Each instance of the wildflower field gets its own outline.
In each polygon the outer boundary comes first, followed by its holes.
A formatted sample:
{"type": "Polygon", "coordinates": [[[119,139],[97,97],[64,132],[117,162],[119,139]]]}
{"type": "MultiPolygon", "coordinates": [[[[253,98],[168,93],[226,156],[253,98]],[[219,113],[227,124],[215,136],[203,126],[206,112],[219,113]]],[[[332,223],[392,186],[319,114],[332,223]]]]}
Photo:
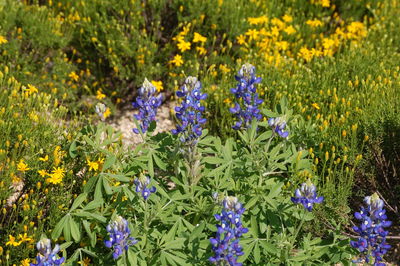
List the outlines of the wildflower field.
{"type": "Polygon", "coordinates": [[[400,2],[396,0],[92,0],[0,0],[0,265],[341,265],[400,265],[400,2]]]}

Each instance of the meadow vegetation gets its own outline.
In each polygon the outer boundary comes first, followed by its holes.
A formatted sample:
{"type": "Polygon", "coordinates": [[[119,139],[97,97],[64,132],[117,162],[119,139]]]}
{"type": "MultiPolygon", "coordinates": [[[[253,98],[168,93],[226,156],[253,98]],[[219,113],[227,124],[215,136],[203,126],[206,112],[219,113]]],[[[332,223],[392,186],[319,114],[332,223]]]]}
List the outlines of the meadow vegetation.
{"type": "Polygon", "coordinates": [[[396,0],[300,0],[282,1],[234,0],[174,1],[152,0],[70,1],[64,0],[0,1],[0,265],[168,265],[321,265],[398,262],[399,217],[400,173],[400,35],[400,3],[396,0]],[[138,112],[130,128],[144,140],[136,146],[125,145],[122,134],[109,125],[128,106],[138,112]],[[172,101],[178,106],[170,112],[178,127],[171,132],[153,133],[158,121],[154,121],[158,106],[172,101]]]}

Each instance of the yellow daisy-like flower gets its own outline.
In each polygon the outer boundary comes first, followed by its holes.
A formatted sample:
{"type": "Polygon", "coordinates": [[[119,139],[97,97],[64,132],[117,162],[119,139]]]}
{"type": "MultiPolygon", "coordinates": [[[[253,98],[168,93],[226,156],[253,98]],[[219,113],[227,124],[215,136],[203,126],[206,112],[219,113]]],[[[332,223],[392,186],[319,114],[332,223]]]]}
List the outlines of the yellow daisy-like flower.
{"type": "Polygon", "coordinates": [[[28,88],[25,88],[25,91],[30,95],[34,93],[38,93],[38,90],[34,85],[28,84],[28,88]]]}
{"type": "Polygon", "coordinates": [[[21,159],[17,166],[17,170],[22,172],[26,172],[26,171],[30,170],[30,169],[26,163],[25,163],[23,159],[21,159]]]}
{"type": "Polygon", "coordinates": [[[44,177],[50,174],[45,170],[39,170],[38,173],[39,173],[41,177],[44,177]]]}
{"type": "Polygon", "coordinates": [[[295,28],[291,25],[287,27],[284,29],[284,32],[288,34],[289,35],[294,34],[296,32],[295,28]]]}
{"type": "Polygon", "coordinates": [[[96,94],[96,98],[100,100],[104,99],[106,96],[101,90],[97,90],[96,94]]]}
{"type": "Polygon", "coordinates": [[[313,28],[319,27],[324,25],[323,24],[320,20],[316,19],[314,20],[307,20],[306,23],[308,25],[313,28]]]}
{"type": "Polygon", "coordinates": [[[240,35],[236,37],[236,39],[239,45],[241,45],[245,43],[246,43],[246,37],[244,35],[240,35]]]}
{"type": "Polygon", "coordinates": [[[104,113],[103,112],[103,116],[105,119],[111,115],[111,111],[110,108],[107,107],[104,113]]]}
{"type": "Polygon", "coordinates": [[[39,160],[42,161],[48,161],[49,157],[47,154],[45,157],[40,157],[39,160]]]}
{"type": "Polygon", "coordinates": [[[78,262],[78,264],[85,266],[89,266],[91,261],[88,257],[85,257],[83,260],[78,262]]]}
{"type": "Polygon", "coordinates": [[[207,52],[207,50],[203,47],[196,47],[196,51],[200,54],[198,55],[202,55],[201,56],[206,54],[207,52]]]}
{"type": "Polygon", "coordinates": [[[30,259],[28,258],[25,259],[21,261],[21,266],[29,266],[30,264],[30,259]]]}
{"type": "Polygon", "coordinates": [[[11,235],[9,235],[9,240],[6,244],[6,246],[9,245],[14,246],[18,246],[23,242],[19,241],[15,241],[16,238],[11,235]]]}
{"type": "Polygon", "coordinates": [[[89,161],[91,160],[87,159],[87,164],[89,168],[89,171],[97,171],[99,169],[99,165],[98,162],[94,161],[89,161]]]}
{"type": "Polygon", "coordinates": [[[8,43],[8,41],[4,36],[0,35],[0,45],[3,44],[8,43]]]}
{"type": "Polygon", "coordinates": [[[207,41],[207,38],[196,32],[194,34],[193,43],[201,42],[204,43],[207,41]]]}
{"type": "Polygon", "coordinates": [[[178,54],[174,56],[173,60],[168,61],[178,67],[182,65],[184,64],[182,63],[184,63],[181,55],[178,54]]]}
{"type": "Polygon", "coordinates": [[[73,80],[77,82],[79,80],[79,76],[74,72],[71,72],[68,76],[73,80]]]}
{"type": "Polygon", "coordinates": [[[28,242],[32,243],[34,240],[30,237],[26,234],[28,233],[24,233],[23,235],[21,234],[19,234],[18,238],[19,238],[21,243],[24,242],[28,242]]]}
{"type": "Polygon", "coordinates": [[[155,87],[157,91],[158,92],[162,91],[164,88],[163,89],[163,85],[162,81],[156,81],[152,80],[151,82],[155,87]]]}
{"type": "Polygon", "coordinates": [[[319,105],[317,103],[313,103],[312,105],[311,103],[311,106],[318,110],[320,109],[319,105]]]}
{"type": "Polygon", "coordinates": [[[187,42],[183,40],[181,40],[177,45],[178,49],[182,52],[187,51],[185,50],[190,50],[191,48],[191,43],[189,42],[187,42]]]}
{"type": "Polygon", "coordinates": [[[46,179],[46,182],[54,184],[58,184],[62,182],[62,180],[65,175],[65,170],[62,168],[58,167],[53,169],[52,174],[49,175],[50,177],[46,179]]]}

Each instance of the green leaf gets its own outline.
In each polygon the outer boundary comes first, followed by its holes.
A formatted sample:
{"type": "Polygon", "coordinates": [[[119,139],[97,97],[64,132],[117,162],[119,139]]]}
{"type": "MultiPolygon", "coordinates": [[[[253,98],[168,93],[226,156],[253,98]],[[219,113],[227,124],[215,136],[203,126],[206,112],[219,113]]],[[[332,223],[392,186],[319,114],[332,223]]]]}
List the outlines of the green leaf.
{"type": "Polygon", "coordinates": [[[127,254],[129,265],[137,265],[137,257],[134,251],[132,251],[129,247],[127,254]]]}
{"type": "Polygon", "coordinates": [[[73,205],[71,207],[70,211],[73,211],[74,210],[85,201],[87,197],[87,193],[83,193],[79,195],[74,201],[73,205]]]}
{"type": "Polygon", "coordinates": [[[149,152],[148,161],[148,172],[151,178],[152,177],[153,179],[154,175],[154,170],[153,161],[153,157],[151,152],[149,152]]]}
{"type": "Polygon", "coordinates": [[[103,178],[103,186],[105,191],[107,195],[111,195],[113,193],[112,189],[109,184],[109,180],[107,178],[103,178]]]}
{"type": "Polygon", "coordinates": [[[85,206],[84,205],[83,210],[85,210],[86,211],[95,209],[99,207],[104,203],[103,199],[96,199],[90,202],[85,206]]]}
{"type": "Polygon", "coordinates": [[[74,159],[75,157],[76,159],[77,153],[77,147],[76,140],[74,140],[71,144],[69,148],[69,153],[70,157],[74,159]]]}
{"type": "Polygon", "coordinates": [[[70,222],[71,218],[70,214],[67,214],[66,217],[65,226],[64,224],[63,230],[63,234],[66,241],[71,241],[71,229],[70,222]]]}
{"type": "Polygon", "coordinates": [[[80,241],[81,233],[78,225],[77,222],[75,222],[73,218],[70,218],[69,221],[69,225],[71,229],[71,234],[76,243],[78,243],[80,241]]]}
{"type": "Polygon", "coordinates": [[[253,250],[253,254],[255,262],[258,264],[260,263],[261,257],[259,243],[259,241],[257,241],[253,250]]]}
{"type": "Polygon", "coordinates": [[[97,220],[103,223],[107,222],[107,219],[104,217],[96,213],[89,212],[83,211],[79,211],[81,212],[75,212],[74,215],[75,216],[88,218],[92,218],[97,220]]]}
{"type": "Polygon", "coordinates": [[[63,217],[57,224],[54,229],[52,233],[52,236],[51,236],[53,240],[58,239],[62,232],[65,225],[67,221],[67,215],[63,217]]]}
{"type": "Polygon", "coordinates": [[[156,154],[155,152],[153,155],[153,158],[156,164],[160,169],[165,170],[167,169],[167,166],[156,154]]]}
{"type": "Polygon", "coordinates": [[[104,171],[111,167],[116,161],[116,156],[114,155],[109,155],[105,161],[105,163],[103,165],[102,171],[104,171]]]}

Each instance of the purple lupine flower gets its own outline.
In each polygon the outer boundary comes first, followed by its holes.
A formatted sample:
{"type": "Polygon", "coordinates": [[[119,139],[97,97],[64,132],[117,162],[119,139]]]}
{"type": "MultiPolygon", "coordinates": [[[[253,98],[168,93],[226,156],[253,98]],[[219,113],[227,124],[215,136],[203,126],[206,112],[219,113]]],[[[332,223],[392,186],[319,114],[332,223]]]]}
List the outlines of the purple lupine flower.
{"type": "Polygon", "coordinates": [[[255,76],[255,68],[253,65],[246,63],[241,68],[235,78],[238,82],[237,87],[231,89],[231,93],[233,93],[237,100],[234,107],[230,108],[230,113],[235,114],[238,120],[232,128],[239,131],[242,127],[247,128],[251,125],[251,121],[254,119],[261,120],[262,116],[258,107],[263,101],[258,97],[258,93],[256,93],[256,87],[255,85],[261,82],[261,78],[255,76]]]}
{"type": "Polygon", "coordinates": [[[113,258],[118,259],[122,255],[124,251],[128,250],[129,246],[135,245],[138,241],[134,238],[129,236],[131,232],[128,226],[128,221],[121,217],[122,216],[118,216],[107,225],[106,229],[109,234],[109,240],[104,241],[106,248],[113,248],[113,258]]]}
{"type": "Polygon", "coordinates": [[[384,229],[390,226],[391,222],[386,220],[387,218],[383,202],[375,192],[372,196],[367,196],[364,201],[366,203],[366,207],[361,207],[361,211],[354,214],[355,218],[360,221],[360,225],[353,227],[354,231],[359,234],[358,240],[349,242],[353,248],[357,248],[361,253],[359,259],[353,262],[358,263],[364,262],[369,263],[373,263],[373,265],[386,265],[382,262],[383,256],[392,247],[386,243],[386,236],[390,233],[384,229]]]}
{"type": "Polygon", "coordinates": [[[241,216],[245,210],[236,197],[226,197],[223,201],[223,209],[221,214],[216,214],[215,217],[220,223],[217,227],[216,237],[210,239],[214,256],[210,257],[209,261],[217,265],[225,265],[224,263],[234,266],[240,266],[242,263],[237,262],[238,257],[244,254],[242,248],[239,244],[240,237],[244,234],[248,232],[248,229],[243,227],[241,219],[241,216]]]}
{"type": "Polygon", "coordinates": [[[31,266],[46,266],[61,265],[65,260],[64,256],[60,258],[57,254],[60,250],[60,245],[56,244],[53,250],[51,247],[51,240],[46,238],[42,238],[39,242],[38,241],[36,246],[39,253],[36,258],[36,263],[30,263],[31,266]]]}
{"type": "Polygon", "coordinates": [[[301,203],[304,207],[304,208],[310,212],[311,212],[313,208],[313,204],[322,202],[324,198],[322,196],[318,197],[317,195],[316,188],[314,184],[312,184],[310,180],[307,180],[307,182],[302,184],[300,189],[296,189],[295,192],[295,197],[291,197],[292,202],[296,204],[301,203]]]}
{"type": "Polygon", "coordinates": [[[196,77],[189,76],[185,81],[183,85],[180,89],[176,94],[179,98],[183,98],[181,105],[182,106],[176,107],[175,106],[176,116],[179,121],[179,125],[171,132],[175,135],[181,133],[180,140],[184,143],[195,145],[198,139],[202,134],[202,126],[206,121],[206,119],[202,117],[205,107],[201,105],[200,101],[206,99],[207,94],[201,92],[202,87],[201,84],[196,77]]]}
{"type": "Polygon", "coordinates": [[[134,180],[134,182],[136,186],[136,192],[141,192],[142,195],[145,200],[151,195],[149,194],[156,192],[156,189],[153,185],[151,188],[147,188],[150,183],[150,179],[149,177],[142,174],[139,177],[134,180]]]}
{"type": "MultiPolygon", "coordinates": [[[[142,86],[139,90],[139,95],[136,99],[136,101],[132,103],[133,107],[139,109],[139,113],[134,115],[135,119],[141,122],[140,128],[143,133],[146,132],[151,122],[155,120],[157,112],[157,108],[161,105],[162,101],[162,95],[155,96],[156,89],[155,86],[146,79],[145,80],[142,86]]],[[[133,132],[139,135],[139,129],[134,127],[133,132]]]]}
{"type": "Polygon", "coordinates": [[[268,121],[269,126],[273,129],[273,131],[283,138],[287,138],[289,136],[289,132],[288,131],[284,131],[286,126],[286,121],[285,117],[278,117],[276,118],[269,118],[268,121]]]}

